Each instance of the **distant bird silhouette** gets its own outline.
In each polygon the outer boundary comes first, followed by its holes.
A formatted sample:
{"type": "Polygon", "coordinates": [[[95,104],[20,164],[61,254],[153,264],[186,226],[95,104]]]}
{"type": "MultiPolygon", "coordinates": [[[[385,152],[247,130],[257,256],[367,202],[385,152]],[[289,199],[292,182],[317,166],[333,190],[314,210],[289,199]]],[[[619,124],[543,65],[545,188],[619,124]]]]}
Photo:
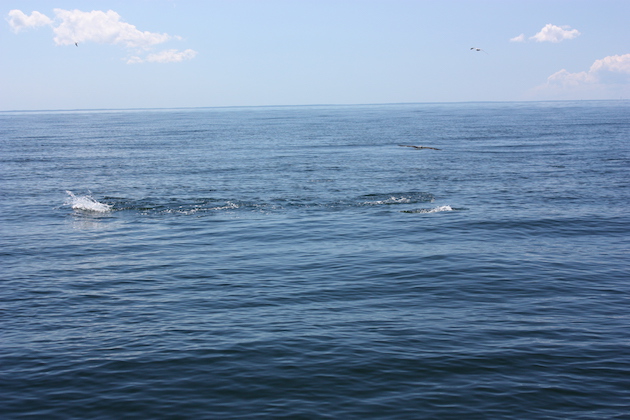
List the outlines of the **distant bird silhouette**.
{"type": "Polygon", "coordinates": [[[401,147],[408,147],[413,148],[419,150],[424,149],[439,150],[443,150],[437,148],[424,146],[408,145],[398,145],[401,147]]]}
{"type": "Polygon", "coordinates": [[[486,51],[480,48],[475,47],[471,47],[470,50],[479,51],[481,51],[487,54],[489,54],[486,51]]]}
{"type": "Polygon", "coordinates": [[[75,42],[75,46],[79,47],[78,46],[78,42],[75,42]]]}

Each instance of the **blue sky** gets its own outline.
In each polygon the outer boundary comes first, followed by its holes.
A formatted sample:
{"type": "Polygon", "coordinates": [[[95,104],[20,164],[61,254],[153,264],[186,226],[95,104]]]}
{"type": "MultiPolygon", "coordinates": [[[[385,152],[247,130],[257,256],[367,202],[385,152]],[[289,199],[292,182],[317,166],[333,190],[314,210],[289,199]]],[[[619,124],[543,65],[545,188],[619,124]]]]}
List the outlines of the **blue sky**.
{"type": "Polygon", "coordinates": [[[58,1],[0,0],[0,110],[151,108],[229,106],[543,100],[630,98],[630,0],[468,0],[191,0],[58,1]]]}

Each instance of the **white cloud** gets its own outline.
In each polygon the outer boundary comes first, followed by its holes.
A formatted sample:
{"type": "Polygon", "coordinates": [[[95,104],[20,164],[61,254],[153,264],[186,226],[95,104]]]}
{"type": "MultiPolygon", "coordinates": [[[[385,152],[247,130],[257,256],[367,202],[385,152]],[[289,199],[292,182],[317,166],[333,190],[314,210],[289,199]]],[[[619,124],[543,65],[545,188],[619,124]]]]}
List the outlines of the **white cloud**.
{"type": "Polygon", "coordinates": [[[597,77],[593,74],[589,72],[584,71],[576,73],[569,73],[566,69],[562,69],[548,77],[547,83],[551,85],[570,86],[578,86],[582,84],[589,83],[593,83],[597,82],[597,77]]]}
{"type": "MultiPolygon", "coordinates": [[[[130,49],[134,49],[137,54],[142,51],[147,51],[156,45],[173,40],[182,41],[181,37],[158,32],[141,31],[132,24],[122,21],[121,16],[112,10],[104,11],[96,10],[85,12],[76,9],[74,10],[54,9],[55,17],[54,21],[36,10],[29,17],[19,10],[10,11],[7,20],[15,33],[30,27],[50,25],[53,31],[55,44],[60,46],[78,43],[91,42],[106,44],[120,45],[130,49]]],[[[197,52],[189,49],[182,52],[173,49],[157,53],[149,54],[144,58],[137,55],[132,56],[128,59],[127,63],[156,62],[160,63],[177,62],[194,58],[197,52]]]]}
{"type": "Polygon", "coordinates": [[[143,59],[143,58],[137,56],[133,56],[126,62],[129,64],[134,64],[146,62],[159,63],[165,63],[180,62],[185,60],[189,60],[193,58],[197,55],[197,52],[191,49],[188,49],[181,52],[175,49],[170,49],[159,52],[147,55],[147,57],[143,59]]]}
{"type": "Polygon", "coordinates": [[[17,33],[24,29],[32,27],[44,26],[52,24],[52,20],[40,12],[34,11],[29,16],[19,10],[14,9],[9,12],[7,19],[11,28],[12,28],[13,32],[17,33]]]}
{"type": "Polygon", "coordinates": [[[628,95],[630,91],[630,54],[609,56],[595,61],[588,70],[572,73],[563,69],[549,76],[546,83],[534,89],[533,93],[538,96],[557,98],[578,99],[609,99],[628,95]]]}
{"type": "Polygon", "coordinates": [[[54,40],[57,45],[71,45],[77,42],[85,42],[89,41],[107,44],[119,44],[133,48],[145,48],[168,41],[172,38],[170,35],[138,30],[134,25],[121,21],[120,15],[112,10],[106,12],[100,11],[83,12],[79,10],[71,10],[55,9],[56,19],[60,24],[52,29],[55,35],[54,40]]]}
{"type": "MultiPolygon", "coordinates": [[[[557,43],[566,40],[575,38],[581,34],[577,29],[570,29],[570,26],[562,26],[562,27],[551,24],[546,24],[537,34],[528,38],[537,42],[550,42],[557,43]]],[[[521,34],[510,39],[509,42],[526,42],[526,38],[525,34],[521,34]]]]}
{"type": "Polygon", "coordinates": [[[566,39],[572,39],[580,35],[580,32],[576,29],[572,29],[568,26],[559,27],[551,24],[547,24],[535,35],[529,38],[538,42],[552,42],[557,43],[562,41],[566,39]]]}
{"type": "Polygon", "coordinates": [[[595,73],[596,72],[607,71],[619,73],[630,74],[630,54],[626,54],[624,55],[619,55],[609,56],[602,59],[596,60],[590,68],[589,72],[595,73]]]}
{"type": "Polygon", "coordinates": [[[576,73],[570,73],[565,68],[548,77],[547,83],[564,86],[576,86],[584,84],[605,83],[613,79],[617,82],[622,81],[630,82],[630,54],[623,55],[615,55],[596,60],[591,66],[589,70],[576,73]],[[611,78],[611,73],[622,77],[611,78]]]}

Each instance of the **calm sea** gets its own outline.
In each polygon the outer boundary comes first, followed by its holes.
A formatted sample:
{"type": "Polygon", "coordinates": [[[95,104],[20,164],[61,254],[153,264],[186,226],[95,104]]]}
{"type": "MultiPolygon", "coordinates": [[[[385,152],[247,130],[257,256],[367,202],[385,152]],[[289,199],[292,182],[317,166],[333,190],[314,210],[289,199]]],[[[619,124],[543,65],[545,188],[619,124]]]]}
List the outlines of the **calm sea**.
{"type": "Polygon", "coordinates": [[[0,113],[0,416],[4,419],[369,419],[630,419],[630,101],[588,102],[426,104],[0,113]],[[421,145],[439,148],[419,150],[398,145],[421,145]]]}

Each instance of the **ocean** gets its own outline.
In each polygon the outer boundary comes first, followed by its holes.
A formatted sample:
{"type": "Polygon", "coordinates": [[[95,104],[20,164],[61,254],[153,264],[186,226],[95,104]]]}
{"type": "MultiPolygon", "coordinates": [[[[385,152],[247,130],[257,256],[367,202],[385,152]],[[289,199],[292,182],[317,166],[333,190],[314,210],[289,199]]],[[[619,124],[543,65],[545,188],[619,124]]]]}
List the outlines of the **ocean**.
{"type": "Polygon", "coordinates": [[[0,112],[0,418],[10,419],[629,419],[630,409],[630,101],[569,101],[125,110],[0,112]],[[440,149],[414,149],[409,144],[440,149]]]}

